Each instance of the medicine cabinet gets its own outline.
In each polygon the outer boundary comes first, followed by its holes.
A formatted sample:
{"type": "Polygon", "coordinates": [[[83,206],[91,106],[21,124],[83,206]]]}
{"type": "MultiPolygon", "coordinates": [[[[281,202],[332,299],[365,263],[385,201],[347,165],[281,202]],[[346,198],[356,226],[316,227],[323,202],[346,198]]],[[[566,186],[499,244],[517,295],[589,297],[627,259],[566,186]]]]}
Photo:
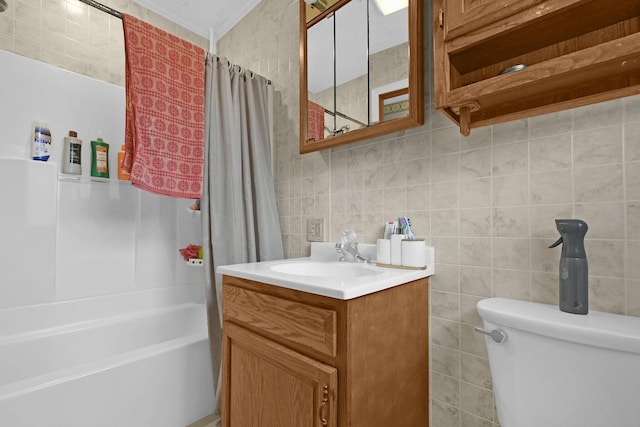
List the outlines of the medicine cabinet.
{"type": "Polygon", "coordinates": [[[400,9],[390,13],[377,3],[381,0],[300,0],[300,153],[312,152],[398,131],[423,124],[423,0],[399,0],[400,9]]]}

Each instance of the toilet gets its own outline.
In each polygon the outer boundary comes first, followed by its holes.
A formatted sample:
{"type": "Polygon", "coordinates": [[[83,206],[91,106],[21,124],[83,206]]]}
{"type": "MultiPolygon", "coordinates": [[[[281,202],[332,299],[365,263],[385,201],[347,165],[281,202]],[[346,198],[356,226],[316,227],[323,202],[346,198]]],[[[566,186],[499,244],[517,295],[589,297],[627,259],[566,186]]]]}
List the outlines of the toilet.
{"type": "Polygon", "coordinates": [[[640,427],[640,318],[593,311],[586,315],[571,314],[560,311],[557,306],[500,298],[488,298],[478,302],[477,309],[484,322],[484,328],[476,328],[476,332],[485,333],[498,417],[502,427],[640,427]]]}

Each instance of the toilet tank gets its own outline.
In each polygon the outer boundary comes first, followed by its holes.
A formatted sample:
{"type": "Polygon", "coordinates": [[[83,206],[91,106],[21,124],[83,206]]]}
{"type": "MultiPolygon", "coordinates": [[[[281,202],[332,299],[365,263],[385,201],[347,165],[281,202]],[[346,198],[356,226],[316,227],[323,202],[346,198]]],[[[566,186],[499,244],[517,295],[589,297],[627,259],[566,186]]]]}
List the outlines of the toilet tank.
{"type": "Polygon", "coordinates": [[[484,331],[500,329],[508,336],[504,342],[498,343],[487,335],[486,340],[498,416],[502,427],[640,427],[640,318],[593,311],[586,316],[561,312],[557,306],[499,298],[489,298],[478,302],[477,309],[484,322],[484,331]]]}

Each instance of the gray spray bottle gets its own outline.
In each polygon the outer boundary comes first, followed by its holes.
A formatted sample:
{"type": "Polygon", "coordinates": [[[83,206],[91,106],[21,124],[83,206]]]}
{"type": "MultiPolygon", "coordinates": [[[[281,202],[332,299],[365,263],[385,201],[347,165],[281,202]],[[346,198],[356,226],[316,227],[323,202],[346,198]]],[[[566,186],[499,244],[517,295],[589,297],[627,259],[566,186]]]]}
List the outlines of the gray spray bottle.
{"type": "Polygon", "coordinates": [[[588,267],[586,253],[584,245],[584,238],[588,228],[586,222],[576,219],[555,219],[556,225],[561,237],[548,248],[552,248],[563,243],[559,269],[559,306],[561,311],[577,314],[588,314],[588,267]]]}

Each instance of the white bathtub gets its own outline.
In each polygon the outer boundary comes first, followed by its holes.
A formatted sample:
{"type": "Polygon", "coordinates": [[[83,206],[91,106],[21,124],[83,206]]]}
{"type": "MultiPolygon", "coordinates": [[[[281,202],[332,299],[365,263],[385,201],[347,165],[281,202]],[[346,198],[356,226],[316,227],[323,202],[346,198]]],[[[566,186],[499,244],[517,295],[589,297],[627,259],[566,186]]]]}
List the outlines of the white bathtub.
{"type": "Polygon", "coordinates": [[[14,427],[163,427],[183,427],[212,413],[214,397],[208,342],[206,314],[203,294],[199,287],[180,287],[0,310],[0,425],[14,427]]]}

